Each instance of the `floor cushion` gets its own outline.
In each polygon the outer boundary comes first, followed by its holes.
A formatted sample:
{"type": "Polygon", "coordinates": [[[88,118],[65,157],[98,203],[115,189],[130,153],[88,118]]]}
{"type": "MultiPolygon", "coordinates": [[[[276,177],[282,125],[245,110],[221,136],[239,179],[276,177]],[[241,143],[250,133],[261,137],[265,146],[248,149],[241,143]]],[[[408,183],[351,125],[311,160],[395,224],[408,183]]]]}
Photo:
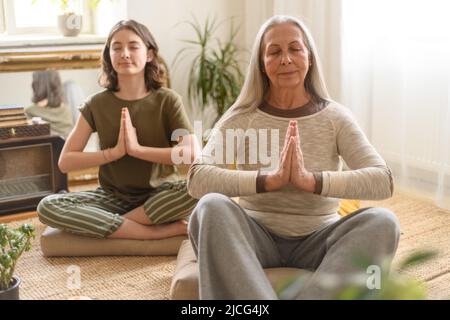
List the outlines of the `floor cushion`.
{"type": "Polygon", "coordinates": [[[139,240],[117,239],[100,239],[80,236],[62,231],[48,226],[41,236],[40,240],[41,244],[41,249],[45,257],[66,256],[138,256],[167,255],[176,255],[183,240],[187,240],[187,236],[180,236],[157,240],[139,240]]]}
{"type": "Polygon", "coordinates": [[[338,214],[342,216],[342,217],[348,215],[357,210],[360,209],[361,205],[361,201],[356,199],[344,199],[340,200],[338,211],[338,214]]]}
{"type": "MultiPolygon", "coordinates": [[[[170,291],[170,298],[173,300],[195,300],[199,298],[198,287],[198,265],[196,259],[196,257],[189,240],[184,240],[181,246],[178,254],[176,268],[172,281],[170,291]]],[[[274,289],[275,289],[284,282],[301,274],[309,273],[308,271],[292,268],[269,268],[264,270],[274,289]]]]}

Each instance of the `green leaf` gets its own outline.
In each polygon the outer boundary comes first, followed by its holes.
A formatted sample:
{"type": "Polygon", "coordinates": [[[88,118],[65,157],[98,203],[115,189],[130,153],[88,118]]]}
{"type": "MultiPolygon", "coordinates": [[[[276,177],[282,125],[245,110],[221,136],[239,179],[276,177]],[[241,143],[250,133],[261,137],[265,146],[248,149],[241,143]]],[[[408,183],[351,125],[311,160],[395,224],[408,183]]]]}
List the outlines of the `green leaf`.
{"type": "Polygon", "coordinates": [[[358,286],[349,286],[340,291],[335,298],[335,299],[340,300],[357,300],[362,298],[360,297],[364,296],[364,294],[362,288],[358,286]]]}
{"type": "Polygon", "coordinates": [[[438,252],[434,250],[422,250],[424,251],[419,251],[414,253],[406,258],[401,264],[399,268],[399,270],[403,270],[418,264],[423,263],[437,256],[438,252]]]}
{"type": "Polygon", "coordinates": [[[34,226],[28,224],[24,224],[15,230],[10,230],[6,224],[0,224],[0,243],[1,247],[0,260],[0,290],[4,290],[8,288],[9,284],[11,283],[11,279],[14,273],[15,266],[17,261],[23,252],[30,250],[31,246],[30,240],[35,237],[34,230],[34,226]]]}
{"type": "Polygon", "coordinates": [[[187,21],[182,24],[188,24],[194,33],[194,38],[181,40],[189,46],[183,48],[177,52],[173,63],[174,67],[178,65],[182,58],[184,63],[190,62],[189,80],[187,85],[188,97],[193,106],[197,106],[203,110],[207,105],[211,104],[215,107],[218,114],[221,115],[238,96],[243,81],[243,77],[239,67],[239,51],[234,42],[233,42],[239,30],[232,25],[230,29],[230,33],[227,41],[223,42],[215,35],[216,31],[229,19],[217,22],[216,18],[207,17],[202,26],[193,15],[193,21],[187,21]],[[189,51],[189,57],[186,53],[189,49],[194,49],[189,51]]]}

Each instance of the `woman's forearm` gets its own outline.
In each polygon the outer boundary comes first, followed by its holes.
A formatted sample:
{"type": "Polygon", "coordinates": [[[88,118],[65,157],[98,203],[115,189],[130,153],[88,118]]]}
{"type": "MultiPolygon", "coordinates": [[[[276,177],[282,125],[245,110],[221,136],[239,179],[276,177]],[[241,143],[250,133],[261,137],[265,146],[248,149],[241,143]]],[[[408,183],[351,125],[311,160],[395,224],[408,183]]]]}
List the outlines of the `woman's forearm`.
{"type": "MultiPolygon", "coordinates": [[[[80,151],[66,152],[60,156],[58,165],[61,171],[65,173],[76,170],[80,170],[109,163],[117,160],[121,158],[120,152],[114,148],[93,152],[78,152],[80,151]]],[[[165,148],[143,147],[141,146],[128,155],[150,162],[159,163],[168,165],[189,164],[193,162],[195,155],[191,150],[190,146],[177,146],[173,148],[165,148]]]]}
{"type": "Polygon", "coordinates": [[[325,171],[322,173],[323,177],[323,187],[321,195],[329,197],[366,200],[381,200],[389,198],[393,195],[393,182],[391,170],[386,166],[378,166],[376,167],[371,167],[345,171],[325,171]]]}
{"type": "Polygon", "coordinates": [[[58,165],[60,169],[64,174],[71,171],[80,170],[92,167],[103,165],[111,162],[117,160],[117,157],[114,149],[106,149],[101,151],[93,152],[82,152],[78,151],[68,152],[62,154],[59,160],[58,165]]]}
{"type": "Polygon", "coordinates": [[[188,174],[188,190],[190,195],[194,198],[199,199],[207,193],[220,193],[230,197],[246,196],[256,194],[256,182],[258,171],[233,170],[211,165],[209,165],[196,163],[190,167],[188,174]]]}
{"type": "Polygon", "coordinates": [[[195,158],[195,155],[193,151],[191,151],[191,146],[176,146],[172,148],[161,148],[141,146],[134,150],[130,154],[131,156],[150,162],[164,164],[169,165],[191,164],[195,158]]]}

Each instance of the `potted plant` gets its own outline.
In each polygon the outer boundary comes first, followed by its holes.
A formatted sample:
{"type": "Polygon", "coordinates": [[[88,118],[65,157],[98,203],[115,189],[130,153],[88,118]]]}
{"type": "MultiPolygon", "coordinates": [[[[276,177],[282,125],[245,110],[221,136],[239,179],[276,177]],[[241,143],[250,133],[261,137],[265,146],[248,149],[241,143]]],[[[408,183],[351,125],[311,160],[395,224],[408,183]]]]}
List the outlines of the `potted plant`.
{"type": "Polygon", "coordinates": [[[31,246],[31,239],[35,237],[33,225],[28,224],[24,224],[15,230],[9,229],[6,224],[0,224],[0,245],[1,249],[0,254],[0,300],[19,300],[19,294],[20,278],[14,275],[16,264],[19,258],[24,251],[30,250],[31,246]]]}
{"type": "Polygon", "coordinates": [[[207,106],[212,105],[217,113],[217,117],[214,122],[218,120],[223,114],[232,104],[238,96],[243,80],[243,76],[240,70],[238,57],[240,52],[235,42],[238,31],[231,22],[230,32],[227,41],[223,42],[214,34],[222,23],[217,23],[215,19],[207,19],[202,27],[194,16],[194,22],[184,22],[192,27],[196,37],[192,40],[182,40],[189,45],[181,49],[176,55],[173,64],[174,70],[180,60],[185,61],[191,59],[188,87],[188,97],[192,105],[201,107],[203,111],[207,106]]]}

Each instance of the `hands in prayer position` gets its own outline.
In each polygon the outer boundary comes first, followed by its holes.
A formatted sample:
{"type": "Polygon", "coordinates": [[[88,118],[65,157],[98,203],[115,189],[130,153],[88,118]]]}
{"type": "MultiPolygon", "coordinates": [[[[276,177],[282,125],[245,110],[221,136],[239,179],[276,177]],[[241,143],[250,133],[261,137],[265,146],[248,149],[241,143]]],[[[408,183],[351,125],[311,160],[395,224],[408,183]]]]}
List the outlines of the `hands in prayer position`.
{"type": "Polygon", "coordinates": [[[265,179],[265,191],[274,191],[280,189],[289,184],[290,184],[303,191],[313,192],[315,188],[315,180],[313,174],[307,171],[304,166],[303,155],[300,146],[300,139],[297,122],[291,120],[288,128],[286,134],[283,148],[280,155],[280,162],[278,168],[273,171],[268,173],[265,179]]]}
{"type": "Polygon", "coordinates": [[[136,153],[140,146],[137,138],[136,129],[131,122],[131,118],[129,112],[127,108],[122,108],[120,125],[119,134],[116,146],[109,151],[112,157],[112,161],[118,160],[127,154],[132,156],[136,153]]]}

